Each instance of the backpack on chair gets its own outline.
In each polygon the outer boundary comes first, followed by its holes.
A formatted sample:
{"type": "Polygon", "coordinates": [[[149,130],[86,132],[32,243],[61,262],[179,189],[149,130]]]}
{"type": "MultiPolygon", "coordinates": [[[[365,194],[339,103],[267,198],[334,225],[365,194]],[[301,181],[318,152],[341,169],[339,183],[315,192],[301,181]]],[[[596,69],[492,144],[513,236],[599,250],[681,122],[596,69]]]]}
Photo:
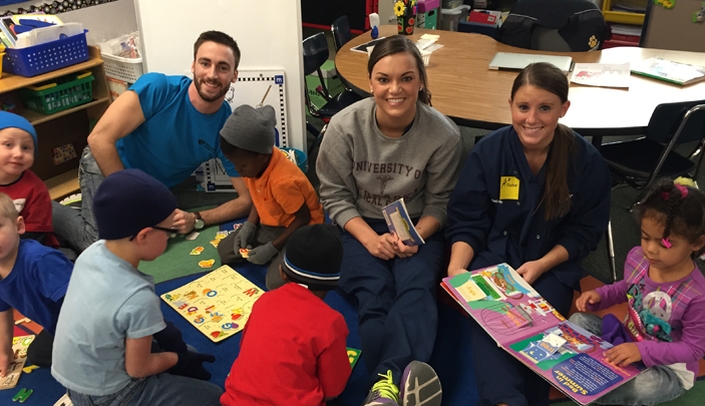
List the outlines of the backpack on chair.
{"type": "Polygon", "coordinates": [[[564,52],[578,52],[602,49],[604,41],[611,37],[611,32],[600,9],[589,0],[519,0],[512,9],[499,30],[498,41],[512,46],[528,49],[564,52]]]}

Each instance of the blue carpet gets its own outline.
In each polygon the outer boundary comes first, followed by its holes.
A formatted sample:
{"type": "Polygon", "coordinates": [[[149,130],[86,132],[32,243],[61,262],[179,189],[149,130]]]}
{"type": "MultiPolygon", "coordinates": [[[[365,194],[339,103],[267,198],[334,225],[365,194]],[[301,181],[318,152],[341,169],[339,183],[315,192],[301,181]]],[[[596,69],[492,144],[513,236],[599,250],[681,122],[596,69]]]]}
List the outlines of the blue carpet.
{"type": "MultiPolygon", "coordinates": [[[[438,371],[444,390],[443,405],[473,405],[477,399],[474,383],[474,377],[469,345],[469,320],[457,311],[443,303],[439,303],[439,313],[440,319],[436,346],[430,363],[438,371]]],[[[200,351],[216,355],[216,361],[205,366],[214,375],[210,381],[222,387],[233,361],[238,356],[241,333],[215,344],[198,331],[166,304],[162,302],[162,310],[166,319],[172,321],[182,330],[185,341],[200,351]]],[[[64,388],[51,377],[49,368],[40,368],[29,374],[23,374],[16,388],[0,391],[0,405],[13,405],[11,398],[22,388],[34,389],[34,392],[23,405],[50,406],[64,394],[64,388]]],[[[355,367],[346,388],[340,399],[344,406],[358,406],[367,394],[369,377],[362,357],[355,367]]],[[[347,342],[349,347],[361,349],[357,327],[357,315],[354,307],[337,292],[332,290],[326,297],[325,301],[344,316],[350,332],[347,342]]],[[[264,288],[266,267],[245,264],[237,267],[238,272],[260,287],[264,288]]],[[[157,295],[168,292],[202,276],[205,272],[161,283],[156,286],[157,295]]]]}

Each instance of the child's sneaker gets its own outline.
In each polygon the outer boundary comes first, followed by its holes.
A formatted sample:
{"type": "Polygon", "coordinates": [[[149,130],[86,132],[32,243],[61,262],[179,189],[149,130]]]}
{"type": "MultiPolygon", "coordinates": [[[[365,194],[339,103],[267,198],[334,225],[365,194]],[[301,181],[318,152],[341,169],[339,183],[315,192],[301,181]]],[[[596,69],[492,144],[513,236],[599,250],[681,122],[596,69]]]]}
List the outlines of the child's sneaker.
{"type": "Polygon", "coordinates": [[[440,381],[434,369],[428,364],[418,361],[412,361],[405,369],[402,376],[401,387],[400,404],[407,406],[440,406],[442,397],[442,389],[440,381]]]}
{"type": "Polygon", "coordinates": [[[399,388],[394,384],[393,379],[392,372],[388,371],[386,375],[380,374],[378,375],[383,378],[376,382],[372,387],[368,395],[363,403],[363,406],[385,405],[388,406],[399,406],[399,388]]]}

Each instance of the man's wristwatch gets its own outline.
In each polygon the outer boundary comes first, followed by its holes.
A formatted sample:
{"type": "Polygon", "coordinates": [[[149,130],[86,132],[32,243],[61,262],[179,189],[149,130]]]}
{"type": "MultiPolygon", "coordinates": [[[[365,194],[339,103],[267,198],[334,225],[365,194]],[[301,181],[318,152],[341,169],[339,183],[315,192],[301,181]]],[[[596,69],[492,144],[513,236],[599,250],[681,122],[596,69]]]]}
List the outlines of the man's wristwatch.
{"type": "Polygon", "coordinates": [[[205,223],[201,216],[200,212],[194,212],[195,219],[194,222],[194,229],[196,230],[200,230],[204,228],[205,224],[205,223]]]}

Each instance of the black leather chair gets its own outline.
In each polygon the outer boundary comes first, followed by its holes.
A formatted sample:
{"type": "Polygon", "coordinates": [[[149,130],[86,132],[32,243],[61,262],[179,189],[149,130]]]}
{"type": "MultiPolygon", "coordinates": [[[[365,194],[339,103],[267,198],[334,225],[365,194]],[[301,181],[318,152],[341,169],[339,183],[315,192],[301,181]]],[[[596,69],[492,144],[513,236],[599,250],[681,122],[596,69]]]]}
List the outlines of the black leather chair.
{"type": "Polygon", "coordinates": [[[602,49],[605,40],[611,38],[611,32],[598,6],[588,0],[519,0],[512,9],[500,28],[497,37],[498,41],[510,45],[522,48],[529,49],[562,52],[578,52],[602,49]]]}

